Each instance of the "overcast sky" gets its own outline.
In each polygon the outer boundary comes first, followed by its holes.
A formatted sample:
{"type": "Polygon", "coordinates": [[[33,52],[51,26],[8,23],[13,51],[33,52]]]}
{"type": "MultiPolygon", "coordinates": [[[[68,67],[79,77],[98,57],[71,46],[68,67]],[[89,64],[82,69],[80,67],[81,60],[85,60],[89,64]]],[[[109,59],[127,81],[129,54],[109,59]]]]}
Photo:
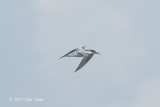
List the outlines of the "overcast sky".
{"type": "Polygon", "coordinates": [[[1,89],[0,94],[0,106],[3,107],[160,107],[160,33],[160,13],[159,0],[85,0],[5,0],[0,2],[1,6],[0,31],[0,82],[1,89]],[[102,54],[100,55],[94,55],[93,57],[82,69],[75,73],[74,72],[81,60],[81,58],[64,58],[59,60],[58,58],[75,48],[86,45],[88,49],[93,49],[102,54]],[[38,102],[34,101],[28,102],[22,101],[18,102],[14,101],[9,101],[9,98],[44,98],[44,102],[38,102]]]}

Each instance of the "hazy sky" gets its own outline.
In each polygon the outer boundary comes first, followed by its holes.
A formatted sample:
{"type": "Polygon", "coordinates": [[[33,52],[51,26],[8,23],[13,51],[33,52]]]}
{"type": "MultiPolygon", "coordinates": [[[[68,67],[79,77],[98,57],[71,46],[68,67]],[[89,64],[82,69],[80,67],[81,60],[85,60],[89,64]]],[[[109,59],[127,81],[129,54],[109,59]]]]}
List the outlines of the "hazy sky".
{"type": "Polygon", "coordinates": [[[1,88],[0,95],[0,106],[3,107],[160,107],[160,30],[160,13],[159,0],[85,0],[6,0],[0,1],[1,7],[0,30],[0,74],[0,84],[1,88]],[[92,59],[82,69],[75,73],[74,72],[81,60],[81,58],[64,58],[58,61],[58,58],[75,48],[83,46],[84,44],[88,49],[93,49],[102,54],[100,55],[94,55],[92,59]],[[23,101],[18,102],[14,101],[9,101],[9,98],[33,98],[44,98],[44,102],[39,102],[33,101],[29,102],[23,101]]]}

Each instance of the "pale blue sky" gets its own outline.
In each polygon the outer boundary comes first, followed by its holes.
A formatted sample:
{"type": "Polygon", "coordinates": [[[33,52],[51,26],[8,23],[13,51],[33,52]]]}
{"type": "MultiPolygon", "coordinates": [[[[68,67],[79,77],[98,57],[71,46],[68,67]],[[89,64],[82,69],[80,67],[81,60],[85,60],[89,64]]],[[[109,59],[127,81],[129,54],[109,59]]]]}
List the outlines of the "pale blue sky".
{"type": "Polygon", "coordinates": [[[160,31],[160,13],[159,0],[136,0],[132,1],[122,0],[57,0],[12,0],[0,1],[1,7],[0,29],[1,27],[0,38],[0,62],[1,66],[0,69],[1,73],[0,78],[1,89],[0,96],[1,101],[0,106],[7,107],[81,107],[159,107],[160,85],[160,66],[159,68],[160,60],[160,31]],[[89,48],[94,49],[103,55],[95,55],[91,61],[83,68],[76,73],[74,71],[80,62],[81,58],[65,58],[58,61],[58,58],[74,48],[79,47],[85,45],[89,48]],[[44,103],[30,102],[8,102],[9,97],[17,98],[15,97],[30,98],[40,97],[45,99],[44,103]]]}

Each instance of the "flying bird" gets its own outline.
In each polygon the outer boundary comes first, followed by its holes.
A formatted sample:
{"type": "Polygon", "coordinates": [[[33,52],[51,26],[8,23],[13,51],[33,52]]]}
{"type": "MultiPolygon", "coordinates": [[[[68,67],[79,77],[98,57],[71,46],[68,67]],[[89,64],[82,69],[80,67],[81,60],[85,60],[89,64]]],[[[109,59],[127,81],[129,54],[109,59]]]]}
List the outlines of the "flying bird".
{"type": "Polygon", "coordinates": [[[86,49],[86,46],[81,47],[83,48],[78,48],[74,49],[63,56],[58,59],[60,59],[64,57],[83,57],[83,58],[79,65],[75,71],[75,72],[82,68],[92,57],[94,54],[99,54],[99,55],[101,54],[95,51],[96,50],[86,49]]]}

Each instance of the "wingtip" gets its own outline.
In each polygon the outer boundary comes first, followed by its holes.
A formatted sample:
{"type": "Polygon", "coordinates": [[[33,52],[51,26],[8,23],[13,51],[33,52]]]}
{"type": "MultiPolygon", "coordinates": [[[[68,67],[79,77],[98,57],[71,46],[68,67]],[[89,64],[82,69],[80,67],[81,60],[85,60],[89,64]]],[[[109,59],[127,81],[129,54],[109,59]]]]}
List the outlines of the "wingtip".
{"type": "Polygon", "coordinates": [[[77,69],[73,72],[76,73],[78,70],[77,69]]]}
{"type": "Polygon", "coordinates": [[[58,58],[60,59],[64,57],[63,55],[62,57],[58,58]]]}

